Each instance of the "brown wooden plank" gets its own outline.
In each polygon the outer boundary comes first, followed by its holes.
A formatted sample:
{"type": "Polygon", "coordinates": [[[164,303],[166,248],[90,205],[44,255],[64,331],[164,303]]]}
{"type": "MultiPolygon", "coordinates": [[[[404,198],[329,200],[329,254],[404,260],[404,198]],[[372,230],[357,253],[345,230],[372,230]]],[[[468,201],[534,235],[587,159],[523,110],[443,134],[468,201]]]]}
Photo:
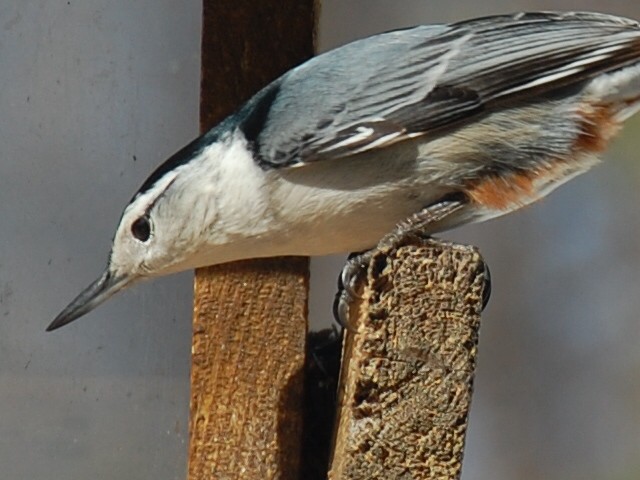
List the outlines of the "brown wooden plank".
{"type": "Polygon", "coordinates": [[[369,266],[367,283],[362,301],[351,309],[351,330],[347,335],[344,348],[337,431],[329,480],[409,479],[450,480],[459,478],[475,367],[486,266],[475,248],[432,240],[421,245],[412,245],[376,255],[369,266]]]}
{"type": "MultiPolygon", "coordinates": [[[[300,467],[299,452],[301,442],[303,370],[306,329],[308,278],[308,258],[289,257],[239,262],[196,270],[192,351],[189,480],[220,479],[297,479],[300,467]]],[[[314,0],[239,0],[229,1],[203,0],[201,123],[202,131],[211,127],[271,80],[313,55],[317,12],[314,0]]]]}

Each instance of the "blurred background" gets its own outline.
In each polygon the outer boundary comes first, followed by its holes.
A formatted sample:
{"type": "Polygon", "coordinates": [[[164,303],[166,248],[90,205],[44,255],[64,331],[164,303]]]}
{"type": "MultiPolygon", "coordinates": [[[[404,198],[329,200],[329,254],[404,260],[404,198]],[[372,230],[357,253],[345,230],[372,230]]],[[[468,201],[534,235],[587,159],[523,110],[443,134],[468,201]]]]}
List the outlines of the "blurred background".
{"type": "MultiPolygon", "coordinates": [[[[0,298],[0,462],[2,479],[184,479],[187,455],[192,273],[177,275],[140,286],[112,300],[86,318],[52,335],[43,330],[65,304],[102,271],[121,209],[153,168],[198,133],[200,3],[165,0],[3,0],[0,4],[0,298]]],[[[509,217],[451,232],[444,237],[479,246],[493,273],[493,297],[483,316],[479,366],[462,478],[478,480],[580,479],[633,480],[640,478],[640,191],[640,117],[630,121],[600,167],[574,181],[537,204],[509,217]]],[[[536,9],[607,11],[640,19],[640,2],[600,1],[324,0],[320,25],[320,51],[369,34],[421,23],[444,22],[484,15],[536,9]]],[[[329,325],[335,278],[343,263],[343,256],[312,259],[311,321],[315,327],[329,325]]]]}

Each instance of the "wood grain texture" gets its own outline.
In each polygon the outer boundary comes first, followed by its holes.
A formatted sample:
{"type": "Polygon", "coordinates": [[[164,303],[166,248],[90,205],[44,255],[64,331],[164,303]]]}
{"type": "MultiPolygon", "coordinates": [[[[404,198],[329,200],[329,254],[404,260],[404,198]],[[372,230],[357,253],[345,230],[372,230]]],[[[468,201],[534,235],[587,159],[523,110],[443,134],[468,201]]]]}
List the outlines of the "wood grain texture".
{"type": "Polygon", "coordinates": [[[202,65],[201,90],[201,127],[203,131],[212,127],[260,89],[288,70],[313,56],[315,47],[316,27],[319,7],[314,0],[235,0],[231,1],[203,0],[202,65]]]}
{"type": "Polygon", "coordinates": [[[420,246],[411,245],[377,254],[369,265],[367,282],[362,301],[351,309],[351,331],[347,335],[344,347],[338,424],[329,480],[411,479],[450,480],[459,478],[475,367],[483,292],[485,285],[485,264],[475,248],[430,240],[420,246]]]}
{"type": "MultiPolygon", "coordinates": [[[[306,332],[308,278],[308,259],[299,257],[244,261],[196,270],[192,351],[189,480],[230,479],[264,480],[275,479],[298,479],[300,468],[304,352],[306,332]]],[[[203,0],[201,127],[204,132],[233,111],[245,100],[283,72],[311,57],[314,51],[316,8],[314,0],[238,0],[231,2],[203,0]]]]}
{"type": "Polygon", "coordinates": [[[191,384],[192,391],[189,479],[297,479],[302,430],[302,397],[308,280],[306,257],[239,262],[230,265],[213,267],[200,271],[197,278],[193,332],[191,384]]]}

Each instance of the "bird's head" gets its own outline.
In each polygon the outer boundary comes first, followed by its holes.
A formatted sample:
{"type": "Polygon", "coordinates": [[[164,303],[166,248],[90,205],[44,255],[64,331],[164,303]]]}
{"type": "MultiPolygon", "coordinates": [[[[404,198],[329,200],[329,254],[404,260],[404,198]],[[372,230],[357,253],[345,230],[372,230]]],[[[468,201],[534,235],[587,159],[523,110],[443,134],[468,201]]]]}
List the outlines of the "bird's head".
{"type": "Polygon", "coordinates": [[[116,293],[140,280],[194,268],[198,263],[196,259],[202,229],[214,222],[215,210],[202,205],[195,205],[192,196],[198,195],[189,188],[197,171],[192,164],[198,161],[201,153],[207,148],[202,137],[187,146],[158,168],[145,182],[124,210],[114,236],[108,263],[102,275],[77,296],[56,318],[48,327],[47,332],[59,328],[86,314],[116,293]]]}

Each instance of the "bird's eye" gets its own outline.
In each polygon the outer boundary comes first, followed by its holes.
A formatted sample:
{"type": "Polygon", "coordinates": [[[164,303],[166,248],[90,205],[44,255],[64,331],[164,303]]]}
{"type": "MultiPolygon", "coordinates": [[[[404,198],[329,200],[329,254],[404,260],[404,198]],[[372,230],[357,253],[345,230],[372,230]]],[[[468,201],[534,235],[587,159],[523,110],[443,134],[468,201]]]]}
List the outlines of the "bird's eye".
{"type": "Polygon", "coordinates": [[[134,221],[131,227],[131,231],[134,237],[138,240],[142,242],[146,242],[149,238],[151,233],[151,227],[148,216],[143,216],[134,221]]]}

